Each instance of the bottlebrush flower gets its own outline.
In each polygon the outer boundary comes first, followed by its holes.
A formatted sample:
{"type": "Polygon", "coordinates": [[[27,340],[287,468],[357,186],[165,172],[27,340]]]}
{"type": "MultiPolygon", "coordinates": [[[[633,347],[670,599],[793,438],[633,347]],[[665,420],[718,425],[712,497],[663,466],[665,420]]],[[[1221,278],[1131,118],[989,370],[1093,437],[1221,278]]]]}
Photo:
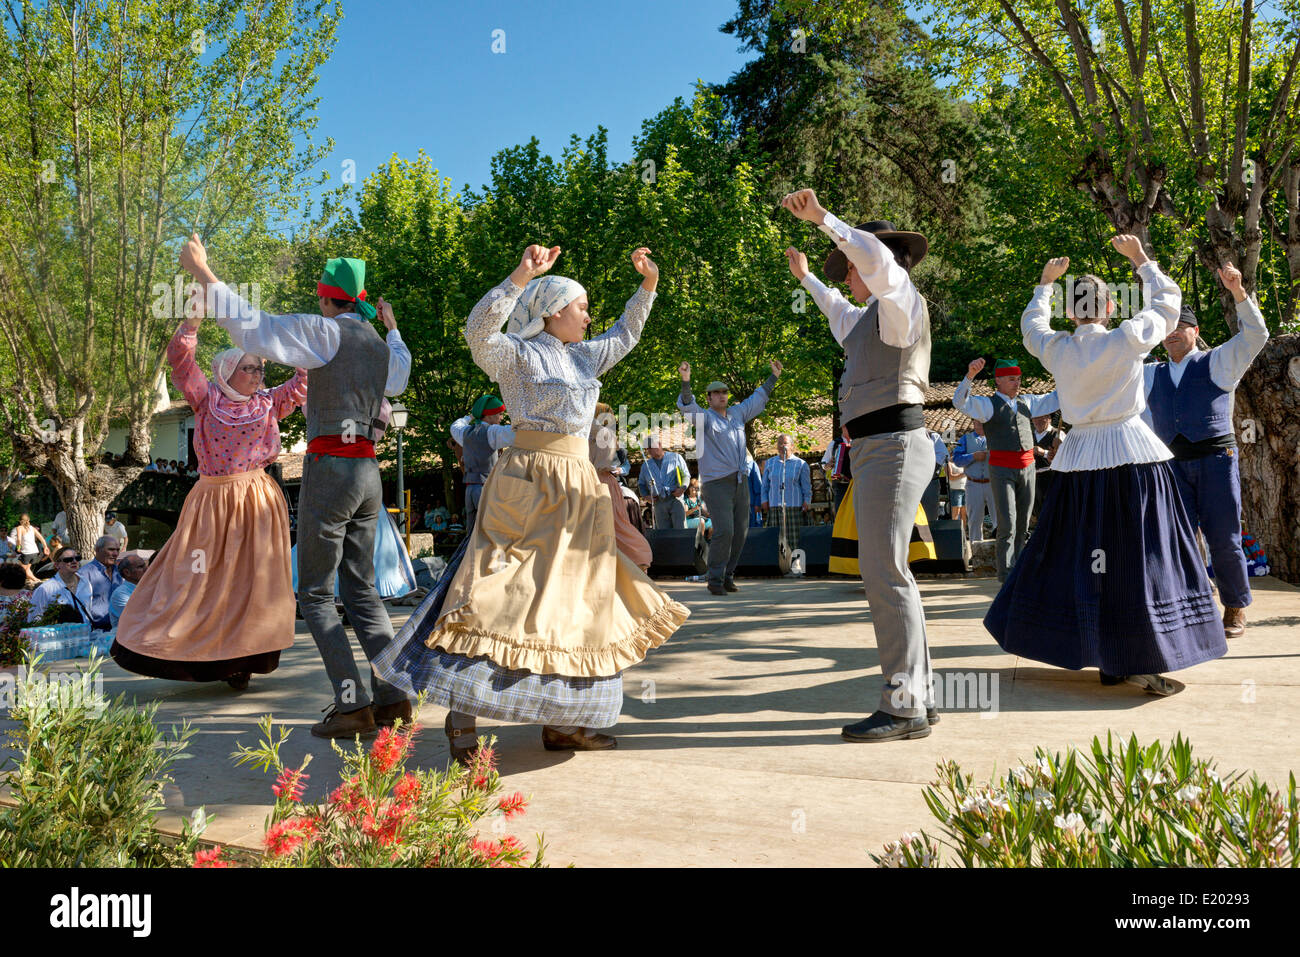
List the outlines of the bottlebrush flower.
{"type": "Polygon", "coordinates": [[[506,819],[509,820],[524,812],[527,806],[527,802],[523,794],[518,791],[508,797],[498,801],[498,808],[503,811],[506,819]]]}
{"type": "Polygon", "coordinates": [[[221,859],[223,848],[214,848],[206,851],[197,851],[195,854],[192,867],[197,868],[230,868],[230,863],[221,859]]]}
{"type": "Polygon", "coordinates": [[[283,797],[292,802],[299,801],[305,789],[305,783],[309,776],[300,769],[284,768],[280,773],[272,789],[274,794],[278,797],[283,797]]]}
{"type": "Polygon", "coordinates": [[[386,727],[381,729],[371,749],[371,759],[377,769],[382,773],[388,772],[406,757],[411,745],[414,729],[408,732],[386,727]]]}
{"type": "Polygon", "coordinates": [[[485,840],[475,837],[470,841],[470,850],[484,861],[494,865],[503,850],[502,845],[495,841],[485,840]]]}
{"type": "Polygon", "coordinates": [[[317,827],[314,821],[304,818],[291,818],[280,822],[267,831],[264,840],[266,847],[273,857],[280,857],[292,853],[305,842],[314,839],[317,834],[317,827]]]}
{"type": "Polygon", "coordinates": [[[400,805],[412,805],[418,800],[420,792],[420,783],[416,774],[408,773],[399,780],[394,787],[394,795],[400,805]]]}

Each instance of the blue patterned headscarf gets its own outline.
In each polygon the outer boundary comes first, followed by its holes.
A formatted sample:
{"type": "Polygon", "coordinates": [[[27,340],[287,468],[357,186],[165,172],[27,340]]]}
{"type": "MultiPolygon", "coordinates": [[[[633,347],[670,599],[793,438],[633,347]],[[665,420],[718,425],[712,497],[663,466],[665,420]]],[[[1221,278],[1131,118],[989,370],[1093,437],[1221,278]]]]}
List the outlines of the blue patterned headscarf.
{"type": "Polygon", "coordinates": [[[544,319],[560,311],[575,300],[586,294],[585,288],[574,280],[561,276],[543,276],[530,281],[519,298],[507,322],[506,333],[519,335],[522,339],[530,339],[544,331],[544,319]]]}

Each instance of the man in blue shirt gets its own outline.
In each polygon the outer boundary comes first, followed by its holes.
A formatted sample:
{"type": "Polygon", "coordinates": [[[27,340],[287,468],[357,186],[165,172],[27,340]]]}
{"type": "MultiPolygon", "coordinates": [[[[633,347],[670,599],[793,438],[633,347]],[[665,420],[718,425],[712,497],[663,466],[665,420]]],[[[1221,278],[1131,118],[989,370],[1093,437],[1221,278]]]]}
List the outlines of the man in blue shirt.
{"type": "Polygon", "coordinates": [[[765,524],[774,524],[782,530],[781,534],[793,553],[799,546],[799,530],[811,505],[811,483],[809,465],[802,459],[792,454],[793,440],[789,434],[783,434],[777,438],[778,453],[766,462],[762,482],[761,507],[765,515],[765,524]]]}
{"type": "Polygon", "coordinates": [[[132,554],[123,558],[118,562],[122,583],[114,588],[110,598],[110,616],[112,629],[116,629],[120,618],[133,591],[147,569],[149,563],[142,556],[132,554]]]}
{"type": "Polygon", "coordinates": [[[783,367],[779,361],[771,360],[772,375],[742,403],[728,407],[729,388],[719,380],[708,385],[708,409],[703,409],[696,404],[690,385],[691,369],[687,361],[678,367],[682,383],[677,408],[692,418],[697,445],[702,496],[715,528],[709,546],[708,588],[712,594],[739,591],[733,577],[747,536],[750,502],[745,425],[760,414],[768,401],[783,367]]]}
{"type": "Polygon", "coordinates": [[[988,514],[993,517],[993,504],[990,488],[987,445],[982,421],[973,420],[974,431],[964,434],[953,449],[952,462],[965,471],[968,479],[966,500],[968,529],[968,539],[973,542],[984,540],[984,515],[988,514]]]}
{"type": "Polygon", "coordinates": [[[642,495],[650,499],[653,504],[654,528],[659,529],[684,529],[686,516],[683,497],[690,480],[689,470],[683,457],[675,452],[664,452],[658,435],[652,435],[647,438],[646,455],[638,477],[638,486],[642,495]]]}
{"type": "Polygon", "coordinates": [[[95,542],[95,559],[81,567],[81,577],[90,583],[92,596],[89,608],[92,630],[110,630],[112,626],[110,614],[110,600],[113,589],[123,581],[117,569],[117,561],[121,545],[117,538],[111,535],[103,535],[95,542]]]}

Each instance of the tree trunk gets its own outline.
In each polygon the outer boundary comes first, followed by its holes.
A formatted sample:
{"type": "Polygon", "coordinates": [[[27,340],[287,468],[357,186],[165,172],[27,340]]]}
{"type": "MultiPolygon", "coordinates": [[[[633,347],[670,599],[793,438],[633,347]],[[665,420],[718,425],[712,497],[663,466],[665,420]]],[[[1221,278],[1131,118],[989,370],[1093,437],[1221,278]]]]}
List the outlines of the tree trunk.
{"type": "Polygon", "coordinates": [[[1271,338],[1240,383],[1235,395],[1236,429],[1240,445],[1243,527],[1258,540],[1268,557],[1273,576],[1300,585],[1300,510],[1295,505],[1300,502],[1300,386],[1291,374],[1300,375],[1300,335],[1288,335],[1271,338]]]}

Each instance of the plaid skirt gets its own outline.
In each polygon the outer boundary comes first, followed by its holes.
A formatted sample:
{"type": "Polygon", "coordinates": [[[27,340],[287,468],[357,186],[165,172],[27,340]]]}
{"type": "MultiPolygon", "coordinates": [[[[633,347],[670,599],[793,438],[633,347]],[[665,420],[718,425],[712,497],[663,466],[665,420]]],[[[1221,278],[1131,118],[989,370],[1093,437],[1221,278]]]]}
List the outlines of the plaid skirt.
{"type": "Polygon", "coordinates": [[[436,621],[453,578],[468,549],[471,540],[465,538],[418,611],[411,617],[372,665],[377,674],[412,697],[424,694],[426,701],[454,711],[500,721],[534,724],[607,728],[617,724],[623,701],[622,673],[607,677],[576,677],[540,674],[501,667],[486,657],[468,658],[426,646],[423,620],[436,621]]]}
{"type": "Polygon", "coordinates": [[[799,548],[800,530],[804,523],[804,514],[801,508],[775,506],[770,508],[769,513],[768,525],[778,527],[782,538],[788,545],[792,552],[799,548]]]}

